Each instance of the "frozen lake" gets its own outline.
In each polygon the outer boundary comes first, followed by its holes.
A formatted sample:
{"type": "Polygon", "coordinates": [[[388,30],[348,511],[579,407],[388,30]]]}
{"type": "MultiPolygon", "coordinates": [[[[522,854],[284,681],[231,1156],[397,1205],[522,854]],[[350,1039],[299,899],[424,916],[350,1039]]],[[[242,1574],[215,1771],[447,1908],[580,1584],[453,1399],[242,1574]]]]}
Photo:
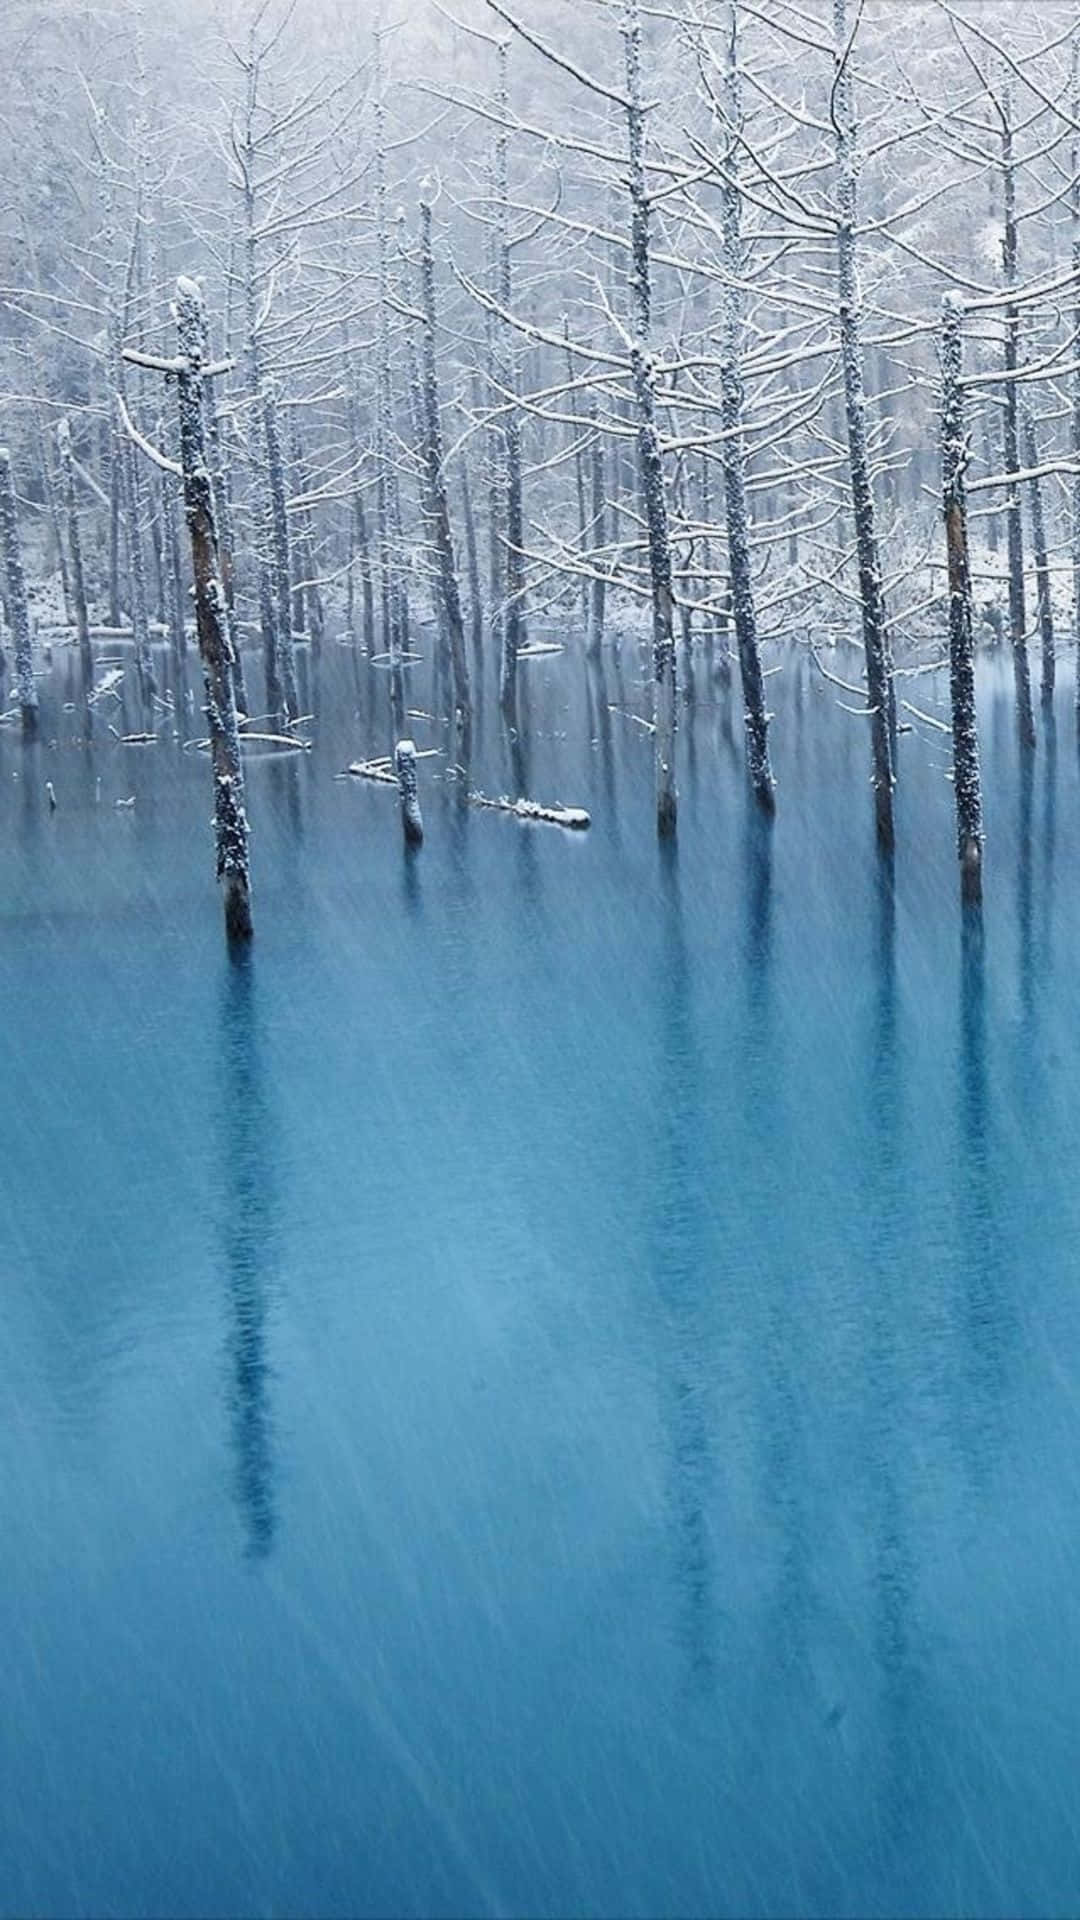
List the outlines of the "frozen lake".
{"type": "MultiPolygon", "coordinates": [[[[591,809],[583,836],[465,808],[437,758],[421,763],[427,844],[406,861],[393,791],[333,777],[356,754],[386,751],[386,674],[330,647],[304,701],[319,713],[312,754],[249,763],[256,940],[245,961],[229,961],[213,882],[208,763],[171,740],[124,748],[108,730],[142,723],[104,702],[86,749],[66,656],[43,685],[43,743],[0,736],[0,989],[6,1014],[0,1428],[0,1911],[11,1914],[1042,1914],[1075,1912],[1080,1884],[1080,1316],[1078,771],[1069,656],[1062,664],[1056,745],[1042,724],[1032,780],[1020,778],[1006,659],[980,677],[987,836],[985,938],[962,940],[945,736],[923,726],[902,741],[895,893],[874,859],[865,721],[848,716],[802,654],[768,682],[779,811],[771,837],[750,813],[737,702],[698,669],[696,705],[682,716],[678,852],[654,840],[650,738],[622,709],[644,710],[633,647],[599,681],[574,654],[529,662],[522,763],[531,795],[591,809]]],[[[489,693],[476,761],[488,792],[513,784],[489,693]]],[[[447,746],[445,727],[416,718],[417,745],[447,746]]],[[[945,691],[924,677],[905,688],[926,709],[945,691]]],[[[408,701],[434,711],[423,666],[408,701]]]]}

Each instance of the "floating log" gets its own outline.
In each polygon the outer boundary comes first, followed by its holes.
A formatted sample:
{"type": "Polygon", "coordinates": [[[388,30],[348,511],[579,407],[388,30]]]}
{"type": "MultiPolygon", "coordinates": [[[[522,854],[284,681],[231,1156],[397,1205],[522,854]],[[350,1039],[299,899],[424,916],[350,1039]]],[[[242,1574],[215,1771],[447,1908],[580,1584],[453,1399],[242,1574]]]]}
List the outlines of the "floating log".
{"type": "MultiPolygon", "coordinates": [[[[310,739],[300,738],[290,735],[262,732],[240,729],[237,734],[241,749],[252,743],[258,743],[275,746],[287,751],[306,751],[311,749],[313,743],[310,739]]],[[[185,751],[208,751],[213,743],[208,737],[186,743],[185,751]]]]}
{"type": "Polygon", "coordinates": [[[397,785],[397,776],[391,769],[389,758],[375,761],[358,761],[350,763],[346,771],[351,775],[381,783],[397,785]]]}
{"type": "Polygon", "coordinates": [[[550,807],[522,798],[514,800],[506,796],[491,797],[474,790],[467,792],[467,801],[477,806],[511,813],[520,819],[545,822],[569,829],[582,830],[589,828],[591,821],[589,813],[584,809],[559,806],[550,807]]]}
{"type": "MultiPolygon", "coordinates": [[[[359,760],[349,764],[345,770],[345,774],[367,779],[380,783],[397,786],[400,781],[389,756],[366,760],[359,760]]],[[[441,750],[436,748],[414,749],[415,760],[431,757],[438,757],[441,750]]]]}
{"type": "Polygon", "coordinates": [[[124,668],[114,668],[104,674],[103,678],[94,686],[88,698],[90,705],[96,704],[101,698],[112,697],[119,701],[120,697],[118,689],[124,678],[124,668]]]}

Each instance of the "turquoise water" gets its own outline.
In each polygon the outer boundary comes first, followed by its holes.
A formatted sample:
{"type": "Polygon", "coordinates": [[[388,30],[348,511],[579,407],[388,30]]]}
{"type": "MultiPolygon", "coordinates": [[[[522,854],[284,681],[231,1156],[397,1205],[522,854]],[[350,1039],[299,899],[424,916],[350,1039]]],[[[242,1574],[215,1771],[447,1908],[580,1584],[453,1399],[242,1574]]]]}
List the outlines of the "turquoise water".
{"type": "MultiPolygon", "coordinates": [[[[43,689],[45,743],[0,737],[0,992],[5,1013],[0,1476],[0,1910],[7,1914],[796,1914],[1074,1912],[1080,1895],[1080,1287],[1077,754],[1068,690],[1028,782],[1017,765],[1008,666],[987,665],[980,684],[988,845],[984,930],[961,926],[943,734],[905,735],[894,887],[875,860],[864,727],[795,656],[769,684],[780,811],[768,835],[743,791],[737,710],[701,670],[680,738],[682,808],[677,853],[654,842],[649,737],[617,708],[642,707],[630,648],[601,683],[570,655],[532,663],[518,769],[534,797],[590,807],[594,827],[581,837],[463,808],[438,759],[421,763],[426,846],[406,861],[392,792],[332,776],[357,752],[384,751],[385,676],[335,648],[306,680],[318,750],[249,766],[257,937],[246,961],[228,960],[211,873],[207,763],[178,745],[120,747],[100,714],[92,748],[79,747],[66,662],[43,689]]],[[[507,748],[489,717],[476,754],[488,790],[512,784],[507,748]]],[[[447,744],[440,724],[415,720],[417,745],[447,744]]],[[[421,667],[409,703],[434,710],[421,667]]]]}

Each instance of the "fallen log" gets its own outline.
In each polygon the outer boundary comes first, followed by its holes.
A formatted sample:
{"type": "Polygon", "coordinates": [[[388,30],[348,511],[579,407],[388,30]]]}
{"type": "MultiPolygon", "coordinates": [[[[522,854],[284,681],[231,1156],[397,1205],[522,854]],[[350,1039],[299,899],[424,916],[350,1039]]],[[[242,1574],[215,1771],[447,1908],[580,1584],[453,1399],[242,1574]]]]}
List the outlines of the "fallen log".
{"type": "MultiPolygon", "coordinates": [[[[349,764],[345,771],[347,775],[368,779],[383,784],[398,785],[398,778],[390,756],[367,760],[359,760],[349,764]]],[[[416,749],[414,756],[416,760],[439,756],[440,748],[416,749]]]]}
{"type": "Polygon", "coordinates": [[[470,803],[481,807],[509,812],[519,819],[545,822],[569,829],[582,830],[589,828],[591,821],[589,813],[584,809],[560,806],[550,807],[522,798],[514,800],[506,796],[493,797],[487,796],[476,790],[469,790],[466,797],[470,803]]]}

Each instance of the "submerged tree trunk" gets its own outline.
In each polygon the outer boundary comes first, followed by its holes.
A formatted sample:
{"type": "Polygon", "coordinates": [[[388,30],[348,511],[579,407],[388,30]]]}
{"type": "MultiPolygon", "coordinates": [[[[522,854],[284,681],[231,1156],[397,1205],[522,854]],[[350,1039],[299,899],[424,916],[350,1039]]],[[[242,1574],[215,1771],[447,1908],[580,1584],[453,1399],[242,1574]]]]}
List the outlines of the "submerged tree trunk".
{"type": "MultiPolygon", "coordinates": [[[[512,712],[516,699],[517,656],[526,639],[524,532],[521,426],[516,404],[517,384],[516,359],[511,340],[509,318],[497,323],[501,348],[499,371],[506,415],[502,438],[505,464],[505,555],[503,565],[505,592],[502,613],[502,652],[500,694],[504,710],[512,712]]],[[[497,47],[500,131],[495,144],[496,233],[498,298],[505,315],[509,315],[511,303],[511,254],[509,224],[508,145],[504,129],[508,117],[507,46],[504,40],[497,47]]]]}
{"type": "Polygon", "coordinates": [[[467,464],[463,464],[462,475],[462,504],[470,605],[470,635],[474,654],[479,662],[483,649],[483,607],[477,539],[471,492],[468,475],[467,464]]]}
{"type": "Polygon", "coordinates": [[[320,655],[325,627],[325,612],[316,569],[315,536],[311,508],[306,498],[308,487],[307,464],[299,429],[294,420],[291,439],[292,466],[300,501],[295,510],[298,524],[296,550],[300,579],[293,578],[293,594],[300,614],[307,617],[295,622],[298,630],[305,625],[314,658],[320,655]]]}
{"type": "Polygon", "coordinates": [[[38,698],[33,674],[30,614],[23,567],[11,457],[7,447],[0,447],[0,532],[3,538],[8,606],[13,638],[17,697],[21,713],[23,738],[34,738],[38,730],[38,698]]]}
{"type": "Polygon", "coordinates": [[[662,838],[674,835],[677,825],[677,795],[674,760],[676,712],[676,665],[673,621],[674,605],[670,541],[661,452],[656,424],[655,379],[651,354],[651,292],[648,197],[644,157],[645,123],[641,81],[641,39],[638,0],[628,0],[623,32],[625,44],[631,221],[630,294],[632,321],[631,369],[637,406],[639,471],[647,528],[653,623],[654,741],[657,832],[662,838]]]}
{"type": "Polygon", "coordinates": [[[856,252],[857,185],[856,135],[849,64],[850,46],[846,21],[846,0],[834,0],[834,39],[837,67],[834,91],[838,185],[837,225],[840,338],[852,499],[857,551],[868,698],[872,711],[872,775],[875,797],[875,818],[879,846],[888,851],[894,844],[893,792],[896,716],[889,641],[878,551],[866,429],[866,412],[856,252]]]}
{"type": "Polygon", "coordinates": [[[263,387],[263,414],[269,500],[269,523],[272,536],[273,573],[277,618],[277,638],[278,658],[289,720],[295,720],[299,713],[292,625],[291,555],[286,498],[285,465],[278,424],[276,396],[268,382],[263,387]]]}
{"type": "MultiPolygon", "coordinates": [[[[239,709],[245,713],[249,711],[244,675],[239,631],[235,611],[235,540],[228,470],[218,409],[215,380],[204,380],[207,437],[220,571],[225,598],[236,699],[239,709]]],[[[209,350],[204,341],[204,354],[209,350]]]]}
{"type": "Polygon", "coordinates": [[[431,203],[420,200],[423,379],[423,398],[428,497],[434,524],[434,539],[438,558],[440,590],[450,654],[457,708],[463,722],[467,722],[470,714],[470,692],[459,584],[453,543],[443,459],[442,432],[436,354],[436,314],[434,264],[431,237],[431,203]]]}
{"type": "MultiPolygon", "coordinates": [[[[61,510],[54,483],[49,451],[49,437],[44,423],[40,404],[35,404],[33,411],[34,428],[38,449],[42,488],[56,552],[66,621],[68,625],[74,624],[74,607],[72,598],[70,569],[63,534],[61,510]]],[[[40,392],[43,386],[39,357],[34,355],[35,381],[40,392]]]]}
{"type": "Polygon", "coordinates": [[[136,667],[141,692],[144,700],[149,700],[156,690],[150,646],[145,561],[141,529],[141,496],[134,444],[125,436],[123,466],[125,515],[127,523],[127,543],[132,632],[136,667]]]}
{"type": "Polygon", "coordinates": [[[67,521],[73,607],[81,667],[85,684],[88,690],[92,681],[93,667],[80,526],[78,516],[74,468],[69,421],[64,417],[58,422],[57,435],[62,490],[67,521]]]}
{"type": "Polygon", "coordinates": [[[182,369],[177,376],[185,512],[191,539],[198,641],[203,665],[214,781],[217,875],[223,883],[226,932],[230,939],[247,939],[252,933],[248,832],[225,595],[221,579],[212,487],[207,464],[204,432],[202,363],[204,324],[202,295],[194,281],[181,277],[177,283],[176,312],[182,369]]]}
{"type": "MultiPolygon", "coordinates": [[[[580,420],[572,352],[570,346],[569,319],[563,315],[563,335],[569,394],[569,403],[573,424],[571,429],[574,445],[574,462],[578,531],[578,547],[583,560],[587,549],[587,519],[584,462],[580,431],[580,420]]],[[[589,619],[589,581],[583,577],[581,585],[581,615],[583,628],[587,631],[589,619]]]]}
{"type": "Polygon", "coordinates": [[[943,374],[942,451],[943,498],[949,585],[950,680],[953,746],[953,773],[962,897],[972,904],[982,899],[982,806],[975,696],[972,597],[968,549],[964,477],[967,455],[961,338],[962,306],[957,296],[945,295],[942,312],[942,370],[943,374]]]}
{"type": "Polygon", "coordinates": [[[394,758],[400,796],[404,839],[407,846],[418,847],[423,841],[424,834],[422,817],[418,795],[415,745],[411,739],[403,739],[397,743],[394,758]]]}
{"type": "Polygon", "coordinates": [[[743,390],[741,374],[742,301],[739,288],[742,276],[741,213],[737,141],[742,121],[737,51],[736,13],[732,6],[726,72],[726,119],[731,132],[721,190],[724,277],[721,325],[721,407],[723,431],[722,456],[733,615],[742,682],[749,775],[758,804],[769,814],[775,810],[774,786],[769,760],[764,685],[757,634],[748,527],[743,426],[743,390]]]}
{"type": "MultiPolygon", "coordinates": [[[[177,659],[181,661],[186,657],[186,642],[185,605],[179,531],[177,521],[177,500],[178,484],[174,474],[164,471],[161,484],[162,558],[166,602],[167,622],[171,644],[177,659]]],[[[159,439],[164,446],[165,440],[164,423],[160,424],[159,439]]]]}
{"type": "MultiPolygon", "coordinates": [[[[1077,653],[1075,697],[1078,721],[1080,725],[1080,358],[1074,354],[1072,382],[1071,456],[1074,470],[1071,500],[1072,521],[1071,530],[1073,587],[1073,624],[1077,653]]],[[[1080,340],[1080,31],[1072,41],[1071,100],[1074,131],[1071,153],[1071,206],[1074,339],[1080,340]]]]}
{"type": "MultiPolygon", "coordinates": [[[[595,401],[590,409],[593,434],[590,452],[591,480],[592,545],[603,553],[606,542],[607,503],[603,438],[599,428],[595,401]]],[[[604,562],[602,557],[594,565],[589,608],[587,651],[592,658],[598,658],[602,647],[605,612],[606,585],[602,569],[604,562]]]]}
{"type": "Polygon", "coordinates": [[[355,637],[352,614],[354,587],[354,559],[358,556],[361,578],[364,647],[369,656],[376,651],[374,592],[370,545],[360,472],[361,461],[358,406],[348,329],[343,328],[343,350],[346,420],[351,477],[349,574],[348,579],[350,623],[350,636],[355,637]]]}
{"type": "Polygon", "coordinates": [[[236,150],[242,173],[244,225],[245,352],[251,427],[251,466],[255,496],[255,546],[267,700],[271,711],[282,724],[297,717],[299,709],[292,644],[291,599],[288,589],[288,541],[284,502],[284,480],[273,399],[264,382],[257,305],[257,237],[254,122],[258,66],[252,61],[249,69],[246,144],[236,150]]]}
{"type": "Polygon", "coordinates": [[[1024,459],[1033,476],[1029,483],[1033,551],[1035,568],[1038,618],[1041,646],[1041,700],[1044,707],[1052,707],[1055,687],[1055,645],[1051,599],[1051,586],[1041,483],[1036,471],[1038,467],[1038,451],[1034,418],[1026,404],[1021,411],[1024,442],[1024,459]]]}
{"type": "MultiPolygon", "coordinates": [[[[1009,576],[1009,609],[1019,736],[1022,749],[1029,750],[1036,745],[1027,649],[1020,486],[1016,476],[1020,469],[1018,418],[1018,391],[1015,376],[1019,362],[1019,309],[1012,299],[1005,307],[1003,446],[1007,490],[1006,519],[1009,576]]],[[[1005,288],[1011,294],[1016,288],[1018,269],[1018,245],[1011,89],[1007,81],[1003,83],[1001,108],[1002,174],[1004,206],[1003,261],[1005,288]]]]}

